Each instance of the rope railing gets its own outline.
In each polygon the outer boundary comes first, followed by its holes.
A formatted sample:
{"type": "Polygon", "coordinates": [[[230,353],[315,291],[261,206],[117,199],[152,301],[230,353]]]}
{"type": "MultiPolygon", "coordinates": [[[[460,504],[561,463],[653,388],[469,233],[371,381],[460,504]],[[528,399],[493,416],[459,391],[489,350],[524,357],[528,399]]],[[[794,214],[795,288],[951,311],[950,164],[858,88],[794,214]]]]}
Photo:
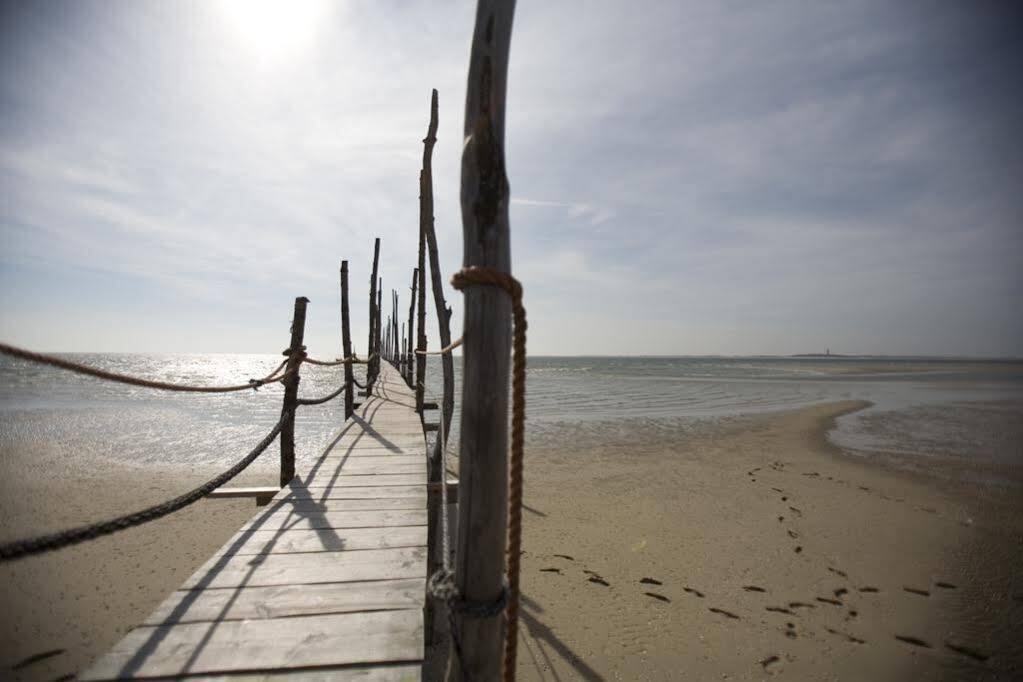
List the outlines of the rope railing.
{"type": "Polygon", "coordinates": [[[0,545],[0,561],[6,561],[58,549],[140,525],[160,518],[190,505],[231,480],[258,458],[276,438],[290,412],[286,411],[267,435],[243,458],[229,469],[198,487],[171,500],[134,513],[64,531],[6,543],[0,545]]]}
{"type": "Polygon", "coordinates": [[[284,360],[273,372],[261,379],[249,379],[246,384],[227,386],[200,386],[152,380],[104,370],[55,356],[22,349],[8,344],[0,343],[0,353],[27,361],[54,367],[75,373],[90,376],[108,381],[147,388],[178,392],[221,393],[252,390],[264,385],[279,382],[289,375],[288,371],[278,375],[289,360],[284,360]]]}
{"type": "Polygon", "coordinates": [[[441,355],[452,352],[455,349],[461,346],[463,342],[463,338],[460,338],[443,348],[435,351],[429,351],[417,349],[415,351],[416,354],[425,356],[434,355],[441,355]]]}
{"type": "Polygon", "coordinates": [[[317,405],[325,403],[341,394],[347,387],[349,383],[345,382],[335,391],[328,395],[321,398],[313,399],[303,399],[301,398],[297,399],[296,404],[302,406],[317,405]]]}

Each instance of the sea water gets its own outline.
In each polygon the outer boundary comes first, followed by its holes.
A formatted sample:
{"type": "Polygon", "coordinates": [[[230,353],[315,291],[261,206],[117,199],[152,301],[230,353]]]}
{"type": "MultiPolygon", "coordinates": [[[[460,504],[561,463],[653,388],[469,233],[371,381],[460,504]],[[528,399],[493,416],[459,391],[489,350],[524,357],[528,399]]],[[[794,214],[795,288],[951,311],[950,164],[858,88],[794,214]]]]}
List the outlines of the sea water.
{"type": "MultiPolygon", "coordinates": [[[[827,437],[851,456],[882,456],[919,468],[932,458],[992,464],[978,480],[995,485],[1016,485],[1023,480],[1011,474],[1023,470],[1023,364],[1011,362],[888,358],[529,357],[527,377],[527,447],[576,447],[581,438],[628,440],[639,433],[667,433],[690,424],[845,400],[870,401],[872,407],[840,418],[827,437]]],[[[281,385],[224,394],[174,393],[114,384],[12,359],[0,357],[0,456],[10,460],[42,447],[59,457],[103,459],[129,467],[183,467],[211,473],[240,459],[277,422],[281,407],[281,385]]],[[[270,355],[185,354],[177,355],[77,354],[66,357],[104,369],[164,381],[206,385],[238,384],[268,374],[283,358],[270,355]]],[[[295,422],[298,454],[307,458],[323,450],[344,415],[340,397],[324,405],[301,407],[295,422]]],[[[343,369],[308,366],[302,368],[300,395],[315,398],[333,391],[343,380],[343,369]]],[[[435,401],[441,394],[440,358],[428,359],[427,391],[435,401]]],[[[271,471],[277,460],[275,444],[256,467],[271,471]]],[[[455,359],[456,401],[460,395],[460,357],[455,359]]],[[[457,409],[452,438],[458,434],[457,409]]],[[[361,380],[365,368],[357,366],[356,374],[361,380]]]]}

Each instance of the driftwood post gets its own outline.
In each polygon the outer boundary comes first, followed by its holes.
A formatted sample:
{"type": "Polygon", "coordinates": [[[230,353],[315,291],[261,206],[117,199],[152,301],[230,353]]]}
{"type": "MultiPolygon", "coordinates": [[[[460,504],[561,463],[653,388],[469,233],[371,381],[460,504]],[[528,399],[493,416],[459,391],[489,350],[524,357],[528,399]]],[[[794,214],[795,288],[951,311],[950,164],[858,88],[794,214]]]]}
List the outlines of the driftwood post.
{"type": "Polygon", "coordinates": [[[399,300],[397,290],[392,290],[392,318],[393,332],[392,337],[393,341],[392,348],[393,360],[396,366],[400,369],[399,347],[400,343],[398,320],[399,300]]]}
{"type": "Polygon", "coordinates": [[[382,338],[382,324],[383,320],[382,315],[382,277],[378,281],[377,296],[377,303],[376,310],[377,314],[376,325],[376,345],[378,356],[375,362],[376,371],[379,372],[379,367],[382,338]]]}
{"type": "MultiPolygon", "coordinates": [[[[511,341],[511,302],[507,293],[494,286],[468,286],[464,291],[464,329],[458,542],[456,571],[458,592],[467,600],[489,602],[501,597],[504,574],[507,514],[509,377],[511,341]]],[[[504,140],[506,80],[515,0],[478,0],[468,77],[461,170],[461,207],[464,243],[463,266],[480,266],[511,273],[510,234],[508,216],[509,188],[505,170],[504,140]]],[[[503,618],[476,618],[459,613],[454,615],[461,638],[462,658],[450,656],[449,679],[497,680],[501,675],[505,622],[503,618]]]]}
{"type": "MultiPolygon", "coordinates": [[[[350,330],[350,316],[348,290],[348,260],[342,260],[340,274],[341,296],[342,340],[342,359],[351,359],[352,349],[350,330]]],[[[354,370],[351,362],[346,362],[343,367],[346,386],[344,393],[344,412],[345,420],[349,419],[354,411],[354,370]]]]}
{"type": "Polygon", "coordinates": [[[409,315],[407,344],[403,351],[406,358],[406,366],[405,379],[411,389],[413,386],[413,366],[414,356],[413,326],[415,318],[416,307],[419,275],[419,269],[415,267],[413,271],[409,315]]]}
{"type": "Polygon", "coordinates": [[[297,405],[298,389],[300,379],[299,370],[303,355],[304,326],[308,299],[304,297],[295,298],[290,345],[285,354],[289,357],[286,367],[287,375],[283,382],[284,388],[282,415],[290,412],[283,422],[280,433],[280,487],[285,487],[295,476],[294,418],[297,405]]]}
{"type": "Polygon", "coordinates": [[[371,391],[379,365],[379,359],[372,359],[373,352],[379,353],[379,312],[377,308],[377,277],[380,247],[380,238],[375,238],[374,255],[370,285],[369,318],[369,336],[367,350],[369,361],[367,368],[366,391],[368,396],[371,391]]]}
{"type": "Polygon", "coordinates": [[[425,271],[425,235],[423,203],[424,204],[422,171],[420,177],[420,222],[418,260],[418,299],[417,304],[418,310],[416,344],[415,349],[420,352],[414,354],[415,366],[416,409],[422,418],[425,387],[426,358],[424,354],[427,348],[427,340],[425,326],[426,322],[425,271]]]}

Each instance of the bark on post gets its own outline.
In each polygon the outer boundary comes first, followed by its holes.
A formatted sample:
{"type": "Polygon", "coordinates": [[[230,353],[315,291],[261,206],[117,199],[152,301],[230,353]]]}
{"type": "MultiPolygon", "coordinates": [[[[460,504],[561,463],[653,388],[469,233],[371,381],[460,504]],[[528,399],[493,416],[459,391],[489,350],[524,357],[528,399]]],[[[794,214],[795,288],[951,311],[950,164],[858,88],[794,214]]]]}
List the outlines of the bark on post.
{"type": "MultiPolygon", "coordinates": [[[[350,330],[350,317],[348,289],[348,260],[342,260],[340,274],[341,296],[342,340],[342,356],[345,360],[352,356],[352,348],[350,330]]],[[[352,363],[346,362],[343,367],[346,386],[344,393],[344,410],[345,420],[349,419],[354,411],[354,369],[352,363]]]]}
{"type": "Polygon", "coordinates": [[[382,278],[380,278],[378,283],[377,296],[377,304],[376,308],[377,312],[376,329],[376,333],[377,337],[376,342],[376,346],[378,354],[375,364],[377,372],[379,372],[379,367],[382,338],[382,324],[383,320],[382,315],[382,278]]]}
{"type": "Polygon", "coordinates": [[[413,386],[413,366],[414,354],[413,350],[414,346],[412,329],[413,330],[416,308],[419,274],[418,268],[414,268],[413,272],[409,313],[407,346],[403,349],[406,360],[406,365],[405,380],[411,389],[413,386]]]}
{"type": "MultiPolygon", "coordinates": [[[[457,587],[464,599],[487,602],[500,598],[504,577],[507,513],[509,376],[511,341],[511,302],[506,292],[494,286],[470,286],[464,290],[464,328],[458,543],[456,562],[457,587]]],[[[464,243],[463,266],[481,266],[511,273],[510,236],[508,216],[509,187],[505,171],[504,136],[507,69],[515,0],[478,0],[468,77],[461,175],[461,207],[464,243]]],[[[449,679],[497,680],[501,675],[505,622],[503,618],[477,618],[455,613],[456,629],[460,634],[462,658],[450,656],[449,679]]]]}
{"type": "Polygon", "coordinates": [[[425,387],[426,358],[424,354],[427,348],[427,340],[425,328],[426,319],[425,274],[425,229],[423,225],[423,172],[420,176],[420,220],[418,262],[418,299],[417,303],[418,309],[416,344],[415,349],[420,352],[414,353],[413,357],[415,361],[415,383],[416,409],[422,418],[425,387]]]}
{"type": "MultiPolygon", "coordinates": [[[[431,112],[427,135],[424,141],[423,169],[420,176],[421,216],[421,240],[424,236],[429,256],[431,284],[438,321],[438,336],[440,348],[444,348],[451,344],[450,321],[451,311],[445,300],[433,214],[432,155],[438,123],[438,94],[435,88],[431,95],[431,112]]],[[[446,472],[442,471],[441,449],[449,434],[454,402],[454,361],[450,352],[441,356],[443,384],[443,393],[441,403],[441,428],[434,443],[432,455],[427,459],[428,483],[438,484],[445,480],[446,472]]],[[[441,509],[441,498],[438,490],[428,495],[428,528],[427,573],[432,576],[442,565],[441,546],[438,540],[440,529],[440,514],[448,511],[441,509]]],[[[428,599],[425,620],[425,636],[432,642],[434,620],[433,601],[428,599]]],[[[420,356],[424,364],[416,369],[419,373],[418,386],[420,392],[417,397],[421,414],[425,374],[425,357],[420,356]]],[[[426,350],[425,333],[421,326],[420,342],[422,350],[426,350]]],[[[421,297],[424,293],[425,286],[421,283],[421,297]]],[[[421,269],[421,282],[424,273],[421,269]]]]}
{"type": "Polygon", "coordinates": [[[374,256],[370,283],[369,334],[367,355],[371,356],[367,368],[366,392],[369,396],[379,368],[379,357],[375,360],[371,357],[374,352],[379,352],[379,311],[376,304],[378,300],[377,291],[377,280],[380,246],[380,238],[376,238],[374,246],[374,256]]]}
{"type": "Polygon", "coordinates": [[[290,413],[284,420],[280,433],[280,487],[285,487],[295,477],[294,418],[297,405],[300,366],[305,348],[303,344],[304,336],[304,328],[308,298],[298,296],[295,300],[289,350],[285,351],[289,358],[286,367],[288,374],[283,382],[284,388],[282,415],[290,413]]]}

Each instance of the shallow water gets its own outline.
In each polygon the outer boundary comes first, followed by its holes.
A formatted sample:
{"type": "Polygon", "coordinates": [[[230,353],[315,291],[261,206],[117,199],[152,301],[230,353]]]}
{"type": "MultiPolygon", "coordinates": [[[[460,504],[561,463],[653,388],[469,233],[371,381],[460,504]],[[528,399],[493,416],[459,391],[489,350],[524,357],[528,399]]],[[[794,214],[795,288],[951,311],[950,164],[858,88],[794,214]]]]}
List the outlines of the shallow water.
{"type": "MultiPolygon", "coordinates": [[[[978,480],[999,485],[1014,481],[1023,463],[1023,365],[1006,362],[969,362],[914,359],[728,358],[530,358],[527,382],[527,445],[538,447],[578,445],[581,440],[613,438],[624,442],[639,430],[654,437],[697,422],[840,400],[867,400],[873,407],[841,418],[828,437],[850,453],[883,454],[917,466],[934,457],[998,464],[996,473],[987,470],[978,480]]],[[[231,394],[178,394],[118,385],[2,357],[0,361],[0,455],[9,460],[40,446],[60,457],[113,460],[122,465],[187,467],[211,471],[239,459],[272,427],[279,415],[282,390],[279,385],[231,394]]],[[[269,355],[155,355],[81,354],[73,358],[106,369],[162,380],[204,384],[234,384],[267,374],[282,358],[269,355]]],[[[318,453],[342,417],[341,399],[322,406],[301,408],[295,434],[300,455],[318,453]]],[[[340,368],[303,367],[300,395],[314,397],[331,392],[343,380],[340,368]]],[[[429,394],[440,395],[440,359],[431,357],[428,374],[429,394]]],[[[276,461],[276,445],[256,467],[271,471],[276,461]]],[[[460,359],[456,359],[456,385],[460,377],[460,359]]],[[[457,440],[457,418],[452,431],[457,440]]]]}

